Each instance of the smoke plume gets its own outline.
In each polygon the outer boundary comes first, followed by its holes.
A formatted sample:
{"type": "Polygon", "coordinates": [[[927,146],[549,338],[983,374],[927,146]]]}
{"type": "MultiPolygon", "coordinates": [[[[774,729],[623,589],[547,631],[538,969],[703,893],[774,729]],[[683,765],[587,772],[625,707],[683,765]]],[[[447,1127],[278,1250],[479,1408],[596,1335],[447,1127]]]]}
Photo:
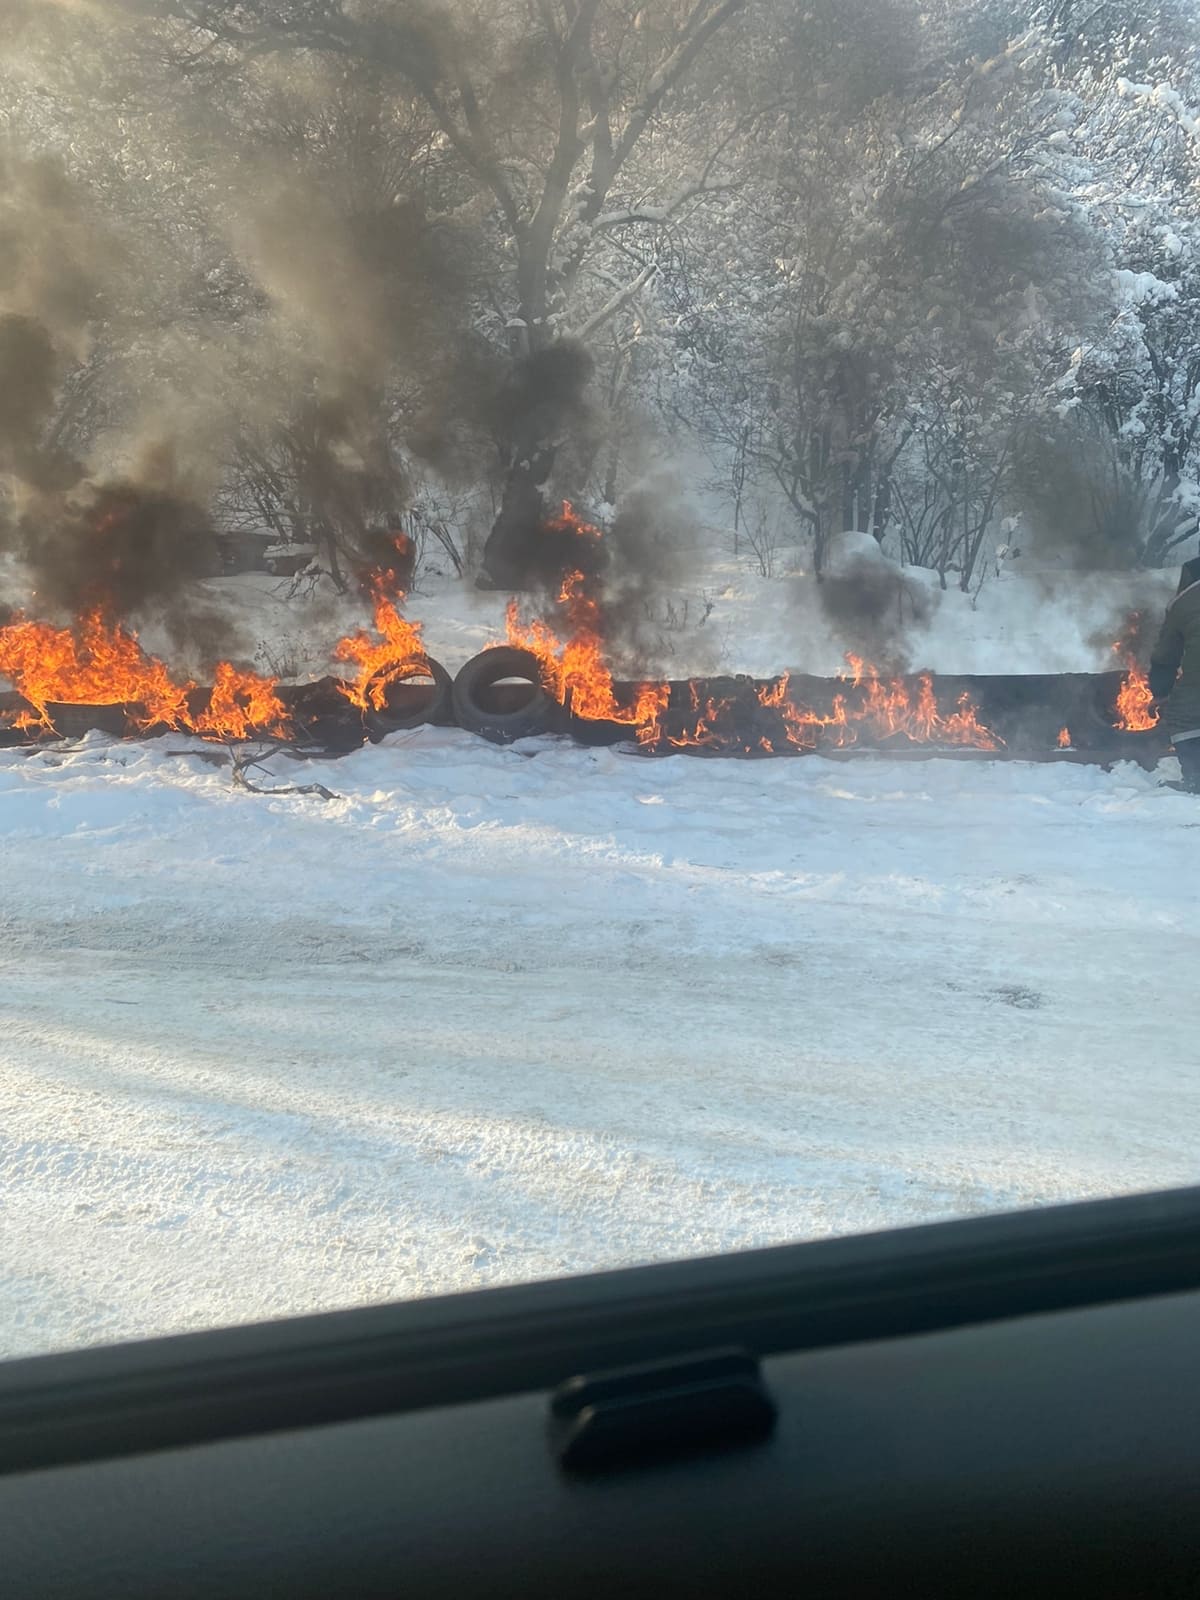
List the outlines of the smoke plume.
{"type": "Polygon", "coordinates": [[[1013,493],[1028,528],[1028,548],[1039,557],[1076,572],[1133,569],[1146,531],[1147,506],[1144,495],[1122,466],[1111,440],[1106,441],[1078,426],[1072,429],[1045,427],[1026,436],[1017,457],[1013,493]]]}
{"type": "Polygon", "coordinates": [[[564,537],[543,492],[564,442],[586,425],[589,413],[585,391],[593,369],[592,357],[579,342],[565,340],[519,359],[494,391],[489,409],[492,435],[505,478],[502,505],[484,550],[484,565],[495,587],[555,589],[566,572],[580,569],[593,575],[608,558],[607,550],[590,542],[564,537]]]}
{"type": "Polygon", "coordinates": [[[816,589],[823,616],[844,649],[890,672],[904,671],[911,666],[914,636],[919,636],[928,626],[937,604],[933,592],[887,561],[858,554],[822,578],[816,589]]]}
{"type": "Polygon", "coordinates": [[[100,607],[122,617],[169,598],[185,579],[212,576],[217,567],[215,537],[206,511],[181,488],[171,451],[159,450],[140,463],[133,477],[81,484],[74,493],[35,501],[19,521],[20,550],[36,580],[39,602],[70,611],[100,607]]]}
{"type": "MultiPolygon", "coordinates": [[[[500,385],[494,369],[481,387],[478,355],[464,334],[475,221],[427,214],[421,200],[396,191],[396,114],[363,72],[354,79],[316,68],[263,77],[241,109],[251,116],[235,133],[219,102],[178,79],[151,119],[124,127],[120,163],[81,132],[75,176],[58,162],[0,145],[0,507],[0,547],[23,561],[38,605],[72,614],[98,603],[121,617],[149,611],[176,638],[226,645],[193,581],[221,570],[211,507],[230,492],[263,507],[280,537],[315,538],[332,566],[369,550],[373,528],[393,522],[411,495],[404,453],[450,474],[473,453],[493,422],[486,399],[500,385]],[[204,163],[204,182],[185,166],[186,204],[161,218],[139,200],[183,162],[204,163]]],[[[113,8],[92,7],[86,27],[63,11],[30,9],[6,47],[26,52],[24,69],[70,96],[98,60],[127,50],[130,79],[158,70],[113,8]],[[76,36],[79,81],[56,66],[65,28],[76,36]]],[[[518,417],[534,397],[513,396],[507,414],[518,417]]]]}
{"type": "Polygon", "coordinates": [[[714,631],[702,632],[707,616],[701,598],[687,593],[696,551],[695,521],[684,486],[674,472],[661,469],[642,478],[622,497],[608,539],[613,555],[604,590],[605,631],[624,673],[632,678],[659,671],[675,649],[675,640],[686,633],[688,662],[693,671],[715,664],[720,644],[714,631]]]}

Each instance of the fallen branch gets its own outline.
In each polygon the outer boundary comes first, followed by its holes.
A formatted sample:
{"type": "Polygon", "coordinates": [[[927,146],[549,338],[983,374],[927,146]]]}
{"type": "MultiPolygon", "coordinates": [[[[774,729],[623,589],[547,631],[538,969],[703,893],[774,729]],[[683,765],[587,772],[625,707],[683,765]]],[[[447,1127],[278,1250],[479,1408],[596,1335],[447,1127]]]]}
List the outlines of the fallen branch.
{"type": "Polygon", "coordinates": [[[306,748],[294,745],[282,745],[272,754],[278,754],[296,762],[319,760],[340,760],[350,752],[318,748],[306,748]]]}
{"type": "Polygon", "coordinates": [[[214,766],[225,766],[227,758],[224,752],[203,750],[168,750],[163,754],[170,758],[191,758],[198,759],[214,766]]]}
{"type": "MultiPolygon", "coordinates": [[[[281,744],[268,753],[272,755],[279,755],[296,762],[319,760],[340,760],[346,752],[332,750],[310,748],[289,744],[281,744]]],[[[230,746],[226,744],[218,749],[178,749],[165,751],[164,755],[171,758],[189,758],[201,760],[215,766],[224,766],[227,762],[238,759],[232,756],[230,746]]]]}
{"type": "Polygon", "coordinates": [[[265,796],[288,795],[315,795],[326,801],[336,801],[339,796],[321,784],[289,785],[267,788],[259,787],[247,777],[247,771],[258,767],[268,776],[272,776],[265,766],[265,762],[273,751],[251,755],[237,755],[230,746],[232,766],[231,773],[233,785],[254,794],[265,796]]]}

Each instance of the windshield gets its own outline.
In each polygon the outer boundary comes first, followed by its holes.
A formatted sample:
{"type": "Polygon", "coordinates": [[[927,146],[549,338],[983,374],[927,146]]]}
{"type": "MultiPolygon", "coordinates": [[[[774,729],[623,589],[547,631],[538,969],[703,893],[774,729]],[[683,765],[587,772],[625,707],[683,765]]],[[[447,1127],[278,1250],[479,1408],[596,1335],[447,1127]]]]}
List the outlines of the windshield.
{"type": "Polygon", "coordinates": [[[1200,815],[1200,321],[1197,18],[1184,10],[847,0],[543,0],[302,6],[219,0],[19,0],[0,50],[0,963],[0,1357],[1184,1183],[1196,1178],[1187,996],[1197,956],[1190,869],[1200,815]]]}

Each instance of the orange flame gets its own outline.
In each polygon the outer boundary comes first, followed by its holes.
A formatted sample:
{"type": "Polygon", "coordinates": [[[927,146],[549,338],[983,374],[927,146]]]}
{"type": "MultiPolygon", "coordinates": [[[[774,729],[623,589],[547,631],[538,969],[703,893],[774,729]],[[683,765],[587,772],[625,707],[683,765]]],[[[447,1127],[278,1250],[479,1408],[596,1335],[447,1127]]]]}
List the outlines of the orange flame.
{"type": "MultiPolygon", "coordinates": [[[[428,657],[421,639],[420,625],[406,621],[399,613],[396,603],[404,597],[396,569],[384,568],[367,576],[364,585],[373,602],[373,616],[377,639],[362,629],[339,640],[332,653],[335,660],[352,664],[356,669],[353,680],[342,680],[338,687],[351,703],[363,710],[384,711],[390,686],[428,665],[428,657]]],[[[407,537],[402,533],[394,536],[393,542],[398,554],[403,556],[410,546],[407,537]]]]}
{"type": "Polygon", "coordinates": [[[542,530],[548,534],[562,537],[599,540],[603,538],[602,530],[596,525],[587,522],[575,512],[573,504],[565,499],[562,503],[561,513],[558,517],[546,519],[542,524],[542,530]]]}
{"type": "Polygon", "coordinates": [[[334,659],[355,665],[356,671],[352,680],[344,680],[338,685],[346,698],[361,709],[384,710],[391,685],[427,664],[427,655],[421,640],[420,625],[405,621],[391,600],[380,597],[375,602],[374,621],[378,637],[361,630],[340,640],[334,648],[334,659]]]}
{"type": "Polygon", "coordinates": [[[1116,706],[1118,717],[1116,725],[1120,731],[1131,732],[1146,731],[1156,726],[1159,720],[1159,712],[1153,701],[1147,675],[1143,669],[1133,663],[1128,669],[1117,693],[1116,706]]]}
{"type": "MultiPolygon", "coordinates": [[[[856,742],[861,731],[882,738],[900,734],[917,741],[994,750],[1002,741],[981,723],[968,694],[961,695],[953,712],[939,709],[931,675],[921,675],[915,696],[901,678],[886,683],[876,669],[857,657],[848,656],[851,687],[862,691],[853,707],[849,695],[837,694],[828,715],[798,704],[790,696],[788,675],[754,691],[759,709],[774,714],[763,726],[745,727],[737,697],[703,696],[701,684],[690,684],[690,713],[682,727],[675,724],[664,733],[663,722],[671,697],[667,683],[641,683],[624,701],[617,695],[604,652],[603,609],[594,583],[581,568],[568,571],[557,596],[564,623],[562,635],[543,619],[523,624],[516,601],[510,601],[505,622],[508,644],[530,651],[538,661],[546,691],[580,718],[628,724],[645,747],[665,742],[675,748],[712,747],[772,751],[782,745],[811,750],[823,741],[842,746],[856,742]]],[[[546,532],[586,542],[601,536],[600,530],[577,516],[569,502],[564,502],[561,516],[542,525],[546,532]]]]}
{"type": "Polygon", "coordinates": [[[1071,747],[1072,741],[1070,732],[1068,727],[1064,726],[1059,732],[1057,738],[1057,747],[1060,749],[1067,749],[1071,747]]]}
{"type": "Polygon", "coordinates": [[[1130,615],[1123,634],[1112,646],[1112,650],[1125,670],[1125,675],[1119,687],[1116,702],[1117,719],[1116,726],[1119,731],[1130,732],[1146,731],[1156,726],[1159,720],[1159,712],[1149,686],[1148,675],[1138,663],[1135,652],[1141,613],[1135,612],[1130,615]]]}
{"type": "MultiPolygon", "coordinates": [[[[645,683],[637,685],[631,701],[621,703],[614,690],[612,673],[604,660],[602,607],[584,572],[575,569],[565,575],[556,599],[564,614],[566,637],[562,639],[549,624],[539,618],[523,625],[516,602],[510,600],[506,615],[506,635],[508,644],[530,651],[538,660],[547,692],[581,719],[629,724],[641,744],[658,742],[662,715],[671,693],[667,683],[645,683]]],[[[543,525],[550,533],[588,540],[602,537],[600,529],[578,518],[570,502],[564,501],[561,516],[543,525]]]]}
{"type": "Polygon", "coordinates": [[[286,737],[288,732],[286,711],[277,693],[277,680],[248,672],[239,672],[229,662],[217,663],[209,706],[191,724],[192,730],[202,736],[228,741],[245,740],[253,731],[274,737],[286,737]]]}
{"type": "Polygon", "coordinates": [[[725,743],[720,726],[736,703],[733,699],[708,697],[701,705],[699,684],[692,682],[688,686],[693,720],[678,732],[667,736],[667,742],[676,748],[690,748],[725,743]]]}
{"type": "Polygon", "coordinates": [[[976,707],[965,692],[959,696],[954,712],[943,713],[938,705],[932,675],[921,673],[915,699],[902,678],[884,682],[877,669],[858,656],[847,655],[849,672],[843,676],[851,689],[864,691],[855,705],[845,693],[835,695],[827,715],[794,702],[788,692],[788,674],[757,692],[759,705],[781,712],[789,743],[798,748],[812,749],[823,743],[839,748],[857,743],[862,733],[880,740],[899,735],[914,741],[995,750],[1003,741],[979,721],[976,707]]]}
{"type": "MultiPolygon", "coordinates": [[[[690,709],[664,727],[671,700],[670,684],[650,681],[618,691],[604,653],[604,613],[591,558],[591,542],[603,535],[564,502],[561,516],[544,524],[548,534],[572,540],[580,564],[566,573],[556,598],[562,621],[561,633],[545,619],[522,623],[515,600],[509,603],[506,626],[508,643],[533,652],[547,690],[577,718],[626,725],[643,746],[706,747],[747,753],[852,745],[863,736],[995,749],[1002,741],[979,721],[976,708],[965,693],[950,712],[939,707],[932,676],[887,680],[861,657],[847,656],[846,690],[835,694],[826,713],[795,701],[787,674],[763,687],[742,680],[732,696],[706,692],[702,680],[689,684],[690,709]]],[[[0,675],[11,679],[43,728],[53,726],[47,707],[54,702],[127,705],[140,726],[163,725],[221,739],[240,740],[255,731],[284,736],[288,722],[276,680],[238,671],[228,662],[219,663],[205,710],[194,712],[194,683],[176,681],[161,661],[142,650],[136,635],[96,609],[64,629],[20,619],[0,630],[0,675]]],[[[373,602],[375,634],[361,629],[337,642],[333,657],[355,668],[339,691],[360,710],[385,710],[391,685],[429,667],[419,627],[399,615],[402,563],[368,572],[363,583],[373,602]]],[[[400,558],[409,555],[409,540],[401,533],[392,542],[400,558]]]]}
{"type": "Polygon", "coordinates": [[[44,721],[37,713],[27,710],[17,710],[0,713],[0,729],[24,732],[32,732],[45,727],[44,721]]]}
{"type": "Polygon", "coordinates": [[[782,719],[787,743],[801,749],[815,749],[823,738],[836,745],[853,742],[844,695],[835,695],[829,715],[823,715],[810,708],[797,705],[789,694],[790,675],[785,673],[772,685],[764,686],[756,691],[758,702],[765,709],[778,711],[782,719]]]}
{"type": "Polygon", "coordinates": [[[19,619],[0,630],[0,671],[34,707],[47,727],[51,725],[46,706],[54,702],[100,705],[131,704],[143,709],[145,724],[158,723],[181,729],[187,721],[187,692],[195,685],[175,683],[163,662],[144,653],[134,634],[117,623],[109,623],[99,608],[81,615],[73,626],[65,627],[19,619]]]}
{"type": "Polygon", "coordinates": [[[9,679],[37,713],[15,725],[53,728],[49,704],[129,705],[132,722],[141,727],[160,726],[216,738],[244,738],[253,730],[282,734],[287,718],[275,692],[276,681],[238,670],[225,661],[217,666],[210,709],[193,719],[187,697],[196,686],[192,681],[176,682],[162,661],[144,651],[133,631],[107,619],[101,609],[94,609],[79,617],[72,626],[62,627],[21,618],[0,629],[0,675],[9,679]]]}

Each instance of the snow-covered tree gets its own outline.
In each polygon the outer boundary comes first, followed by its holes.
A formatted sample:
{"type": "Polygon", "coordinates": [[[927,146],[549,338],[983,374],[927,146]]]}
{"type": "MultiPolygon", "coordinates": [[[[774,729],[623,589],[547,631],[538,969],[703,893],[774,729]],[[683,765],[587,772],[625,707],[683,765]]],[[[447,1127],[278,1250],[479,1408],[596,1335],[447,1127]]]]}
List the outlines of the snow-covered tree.
{"type": "MultiPolygon", "coordinates": [[[[499,514],[500,530],[536,521],[546,485],[612,502],[640,458],[650,420],[706,445],[731,485],[731,521],[768,489],[818,571],[833,534],[861,530],[965,587],[1005,517],[1082,560],[1162,562],[1195,530],[1200,491],[1197,22],[1185,0],[1030,0],[1016,11],[997,0],[646,0],[366,0],[101,0],[86,8],[26,6],[0,60],[13,171],[49,159],[73,195],[88,248],[44,252],[88,262],[82,321],[43,306],[58,364],[46,443],[97,463],[155,431],[185,441],[193,478],[224,519],[321,539],[335,568],[368,522],[432,493],[499,514]]],[[[28,234],[36,215],[16,182],[8,212],[28,234]]]]}
{"type": "Polygon", "coordinates": [[[1061,434],[1086,472],[1088,519],[1074,533],[1107,558],[1159,564],[1197,531],[1200,502],[1200,224],[1200,122],[1189,107],[1195,101],[1200,26],[1173,6],[1148,5],[1132,11],[1101,10],[1082,37],[1063,37],[1061,81],[1070,94],[1075,117],[1059,138],[1067,179],[1104,252],[1109,315],[1099,335],[1076,346],[1059,381],[1059,412],[1070,425],[1061,434]]]}

